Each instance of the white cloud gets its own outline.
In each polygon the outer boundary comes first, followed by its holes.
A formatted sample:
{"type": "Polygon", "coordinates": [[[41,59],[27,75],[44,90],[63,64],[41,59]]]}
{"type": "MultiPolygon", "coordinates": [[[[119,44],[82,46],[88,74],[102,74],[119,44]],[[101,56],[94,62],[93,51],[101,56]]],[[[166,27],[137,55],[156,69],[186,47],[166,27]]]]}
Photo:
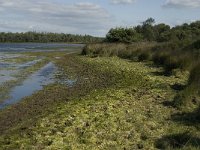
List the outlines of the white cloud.
{"type": "Polygon", "coordinates": [[[114,4],[129,4],[135,2],[137,0],[112,0],[110,1],[114,4]]]}
{"type": "Polygon", "coordinates": [[[185,7],[196,8],[200,8],[200,0],[167,0],[164,5],[164,7],[185,7]]]}
{"type": "Polygon", "coordinates": [[[41,1],[39,0],[0,0],[0,11],[1,9],[0,18],[0,30],[21,31],[27,31],[31,29],[38,31],[42,31],[61,32],[83,34],[103,35],[106,33],[102,33],[102,30],[105,31],[109,29],[109,26],[112,20],[110,15],[105,9],[100,6],[96,4],[85,2],[72,4],[51,2],[52,1],[46,0],[41,1]]]}

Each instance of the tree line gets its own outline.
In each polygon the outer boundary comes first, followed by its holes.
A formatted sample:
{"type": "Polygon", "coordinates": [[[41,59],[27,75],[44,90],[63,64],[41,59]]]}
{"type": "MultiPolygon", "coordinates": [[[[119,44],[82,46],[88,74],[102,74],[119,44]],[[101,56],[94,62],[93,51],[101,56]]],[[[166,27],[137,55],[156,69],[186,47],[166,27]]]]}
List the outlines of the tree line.
{"type": "Polygon", "coordinates": [[[103,38],[95,37],[88,35],[75,35],[71,34],[57,33],[52,33],[40,32],[42,33],[34,32],[28,32],[14,33],[8,32],[10,33],[0,32],[0,42],[4,43],[5,42],[37,42],[41,43],[54,42],[60,42],[77,43],[87,43],[100,42],[104,39],[103,38]]]}
{"type": "Polygon", "coordinates": [[[121,27],[113,28],[107,33],[106,37],[106,41],[109,42],[123,42],[128,43],[144,41],[154,41],[161,42],[180,41],[191,41],[194,39],[200,39],[200,21],[193,22],[189,24],[187,23],[177,26],[171,28],[169,25],[163,23],[159,24],[155,24],[155,20],[153,18],[149,18],[140,25],[133,27],[125,27],[127,28],[121,27]]]}

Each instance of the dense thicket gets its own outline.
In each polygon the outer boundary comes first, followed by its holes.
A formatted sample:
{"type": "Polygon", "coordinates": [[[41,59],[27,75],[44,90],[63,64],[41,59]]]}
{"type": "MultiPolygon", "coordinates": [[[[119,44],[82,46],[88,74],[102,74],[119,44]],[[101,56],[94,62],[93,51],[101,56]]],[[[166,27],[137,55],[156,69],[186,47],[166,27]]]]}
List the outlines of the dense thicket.
{"type": "Polygon", "coordinates": [[[38,43],[47,42],[62,42],[79,43],[86,43],[99,42],[103,40],[102,38],[95,37],[88,35],[78,35],[68,34],[60,33],[62,34],[56,33],[46,33],[44,32],[40,33],[34,32],[16,33],[9,33],[1,32],[0,35],[0,42],[40,42],[38,43]]]}
{"type": "Polygon", "coordinates": [[[136,26],[137,27],[123,28],[124,27],[110,29],[106,36],[106,41],[111,42],[124,42],[128,43],[146,41],[168,42],[171,41],[183,41],[188,42],[186,41],[191,41],[194,39],[200,39],[200,21],[193,22],[189,24],[186,23],[182,25],[171,28],[170,26],[163,23],[159,24],[155,24],[155,20],[153,18],[149,18],[140,25],[136,26]]]}

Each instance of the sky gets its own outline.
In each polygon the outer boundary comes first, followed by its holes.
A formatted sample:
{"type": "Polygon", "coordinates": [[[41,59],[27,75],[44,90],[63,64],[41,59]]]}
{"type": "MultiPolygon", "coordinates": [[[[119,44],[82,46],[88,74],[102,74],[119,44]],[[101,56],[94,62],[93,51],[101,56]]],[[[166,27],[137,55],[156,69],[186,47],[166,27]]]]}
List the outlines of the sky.
{"type": "Polygon", "coordinates": [[[186,22],[188,23],[193,21],[200,20],[200,0],[85,0],[24,0],[0,0],[0,32],[24,32],[28,31],[47,32],[65,33],[76,34],[87,34],[95,36],[105,36],[110,28],[121,27],[121,26],[126,27],[135,26],[146,20],[147,18],[151,17],[155,19],[156,23],[164,23],[168,24],[172,26],[179,25],[186,22]]]}

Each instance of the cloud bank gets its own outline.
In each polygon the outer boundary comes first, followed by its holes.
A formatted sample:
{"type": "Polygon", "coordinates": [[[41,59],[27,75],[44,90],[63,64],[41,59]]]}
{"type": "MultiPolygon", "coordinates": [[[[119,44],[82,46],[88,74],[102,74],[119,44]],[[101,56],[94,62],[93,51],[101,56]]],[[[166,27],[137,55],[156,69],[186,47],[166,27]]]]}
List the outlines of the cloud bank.
{"type": "Polygon", "coordinates": [[[167,0],[164,5],[164,7],[169,7],[180,8],[184,7],[182,8],[186,7],[195,8],[200,8],[200,0],[167,0]]]}
{"type": "Polygon", "coordinates": [[[0,0],[0,30],[19,31],[26,31],[30,30],[41,31],[61,32],[72,33],[78,33],[82,34],[86,33],[94,35],[103,35],[108,30],[110,23],[111,18],[109,13],[104,9],[100,6],[96,4],[86,2],[70,4],[64,3],[63,4],[54,2],[47,0],[39,1],[41,0],[0,0]]]}
{"type": "Polygon", "coordinates": [[[116,4],[129,4],[135,2],[137,0],[111,0],[111,3],[116,4]]]}

